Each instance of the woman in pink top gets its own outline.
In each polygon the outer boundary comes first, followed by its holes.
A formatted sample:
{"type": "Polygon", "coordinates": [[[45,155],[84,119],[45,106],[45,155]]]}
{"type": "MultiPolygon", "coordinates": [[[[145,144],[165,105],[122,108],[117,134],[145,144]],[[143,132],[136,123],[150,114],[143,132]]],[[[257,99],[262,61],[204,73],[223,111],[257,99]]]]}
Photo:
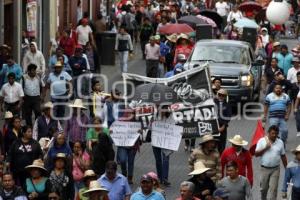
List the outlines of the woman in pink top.
{"type": "Polygon", "coordinates": [[[89,154],[85,151],[83,151],[82,145],[80,142],[76,142],[74,143],[73,152],[73,163],[72,161],[73,168],[72,173],[74,181],[75,190],[77,190],[74,192],[78,192],[84,185],[83,179],[84,173],[85,170],[89,169],[90,163],[90,158],[89,154]]]}
{"type": "Polygon", "coordinates": [[[192,51],[194,44],[193,45],[186,34],[180,34],[178,38],[176,47],[175,52],[173,64],[175,66],[177,63],[177,58],[178,54],[183,54],[188,58],[192,51]]]}

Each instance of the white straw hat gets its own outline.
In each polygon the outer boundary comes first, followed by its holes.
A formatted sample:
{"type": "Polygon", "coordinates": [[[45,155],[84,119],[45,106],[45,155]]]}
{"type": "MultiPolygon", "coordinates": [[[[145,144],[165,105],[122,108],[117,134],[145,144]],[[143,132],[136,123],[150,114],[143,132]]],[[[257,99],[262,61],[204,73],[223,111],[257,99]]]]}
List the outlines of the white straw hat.
{"type": "Polygon", "coordinates": [[[89,189],[87,191],[83,192],[83,196],[88,196],[88,194],[95,191],[99,191],[108,192],[108,190],[102,187],[98,182],[99,181],[91,181],[89,185],[89,189]]]}
{"type": "Polygon", "coordinates": [[[75,108],[87,109],[84,105],[83,107],[83,103],[82,99],[75,99],[74,103],[70,105],[70,107],[75,108]]]}
{"type": "Polygon", "coordinates": [[[194,170],[190,173],[188,174],[191,175],[198,175],[203,173],[211,169],[206,167],[205,166],[202,161],[198,161],[194,163],[194,170]]]}
{"type": "Polygon", "coordinates": [[[244,140],[243,139],[240,135],[235,135],[233,138],[229,139],[229,143],[230,142],[233,144],[240,146],[244,146],[248,145],[248,142],[244,140]]]}

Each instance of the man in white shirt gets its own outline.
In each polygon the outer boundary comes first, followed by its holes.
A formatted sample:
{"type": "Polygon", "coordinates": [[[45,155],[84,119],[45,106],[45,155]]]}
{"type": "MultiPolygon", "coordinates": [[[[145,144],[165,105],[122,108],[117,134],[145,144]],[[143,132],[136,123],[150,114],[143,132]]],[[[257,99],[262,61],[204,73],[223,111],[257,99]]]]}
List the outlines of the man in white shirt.
{"type": "Polygon", "coordinates": [[[15,74],[13,73],[9,73],[7,77],[8,77],[8,83],[4,84],[2,88],[1,87],[0,96],[1,101],[0,104],[1,110],[3,113],[3,101],[5,105],[5,111],[9,111],[13,113],[15,115],[19,115],[23,100],[24,94],[21,84],[15,82],[15,74]]]}
{"type": "Polygon", "coordinates": [[[150,38],[150,43],[146,44],[145,48],[146,62],[146,76],[149,77],[156,78],[158,75],[158,71],[160,52],[160,47],[157,43],[156,45],[155,37],[153,36],[151,37],[150,38]]]}
{"type": "Polygon", "coordinates": [[[260,139],[257,144],[255,152],[255,156],[261,157],[260,165],[261,163],[260,175],[261,179],[260,183],[261,191],[261,200],[267,200],[268,192],[269,190],[270,199],[277,199],[277,194],[278,184],[280,173],[280,162],[282,162],[286,169],[287,163],[287,159],[285,153],[285,149],[284,144],[282,140],[278,138],[279,129],[276,125],[272,125],[268,130],[268,135],[260,139]]]}
{"type": "Polygon", "coordinates": [[[40,106],[42,101],[42,99],[44,99],[44,90],[45,84],[44,82],[36,73],[37,66],[33,64],[29,64],[31,65],[28,65],[28,73],[24,75],[23,76],[22,81],[21,83],[25,94],[24,99],[23,113],[25,118],[26,124],[32,126],[32,112],[34,112],[36,118],[41,115],[41,110],[40,106]],[[41,95],[42,90],[43,92],[41,95]]]}
{"type": "Polygon", "coordinates": [[[84,18],[81,21],[82,24],[80,25],[76,28],[77,38],[78,44],[85,46],[87,42],[91,42],[91,44],[94,44],[93,39],[92,30],[88,24],[88,19],[84,18]]]}
{"type": "Polygon", "coordinates": [[[300,70],[300,61],[298,57],[293,57],[293,67],[288,70],[287,76],[287,80],[288,80],[292,83],[296,83],[298,82],[297,77],[297,72],[299,72],[300,70]]]}
{"type": "Polygon", "coordinates": [[[223,31],[224,27],[226,27],[227,20],[227,16],[229,12],[230,7],[229,6],[224,0],[219,0],[215,5],[216,10],[219,15],[223,18],[222,29],[223,31]]]}

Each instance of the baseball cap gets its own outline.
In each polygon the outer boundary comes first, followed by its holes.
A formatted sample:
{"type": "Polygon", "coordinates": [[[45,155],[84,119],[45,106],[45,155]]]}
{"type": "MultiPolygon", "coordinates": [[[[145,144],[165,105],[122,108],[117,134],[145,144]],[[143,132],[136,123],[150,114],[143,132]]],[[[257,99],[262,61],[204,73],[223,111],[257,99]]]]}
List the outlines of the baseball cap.
{"type": "Polygon", "coordinates": [[[144,174],[141,178],[140,182],[144,182],[145,181],[149,182],[153,181],[152,177],[146,174],[144,174]]]}

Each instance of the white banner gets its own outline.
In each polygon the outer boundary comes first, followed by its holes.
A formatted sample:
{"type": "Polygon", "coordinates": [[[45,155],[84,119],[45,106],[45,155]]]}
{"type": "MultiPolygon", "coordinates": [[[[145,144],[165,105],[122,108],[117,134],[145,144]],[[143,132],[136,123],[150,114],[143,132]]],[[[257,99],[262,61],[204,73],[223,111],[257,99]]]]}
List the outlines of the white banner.
{"type": "Polygon", "coordinates": [[[152,146],[158,147],[170,150],[177,151],[180,145],[181,140],[183,131],[183,127],[172,124],[159,121],[154,121],[152,124],[152,134],[151,138],[152,146]]]}
{"type": "Polygon", "coordinates": [[[136,142],[140,135],[137,131],[141,130],[141,123],[139,122],[130,122],[120,121],[116,121],[111,125],[110,130],[112,131],[111,136],[111,137],[113,141],[116,146],[120,146],[129,147],[134,146],[135,142],[136,142]]]}

